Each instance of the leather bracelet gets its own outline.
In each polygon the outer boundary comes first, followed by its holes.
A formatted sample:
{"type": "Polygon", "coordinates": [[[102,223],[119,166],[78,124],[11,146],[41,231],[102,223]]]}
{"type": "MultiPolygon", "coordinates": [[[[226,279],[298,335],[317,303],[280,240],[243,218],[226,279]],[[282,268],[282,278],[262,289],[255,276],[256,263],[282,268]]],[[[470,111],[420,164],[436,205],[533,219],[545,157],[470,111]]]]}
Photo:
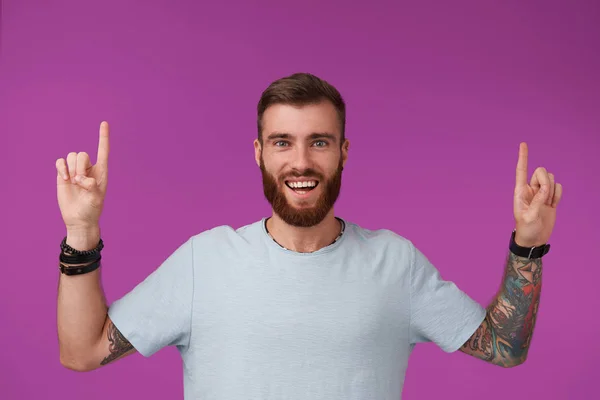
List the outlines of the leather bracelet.
{"type": "Polygon", "coordinates": [[[100,267],[101,263],[101,256],[97,260],[90,264],[85,266],[72,266],[68,267],[59,262],[59,269],[62,274],[71,276],[74,275],[80,275],[92,272],[93,271],[100,267]]]}
{"type": "Polygon", "coordinates": [[[59,259],[62,263],[71,264],[84,264],[89,262],[96,261],[100,257],[100,253],[95,253],[87,255],[73,255],[62,253],[59,254],[59,259]]]}

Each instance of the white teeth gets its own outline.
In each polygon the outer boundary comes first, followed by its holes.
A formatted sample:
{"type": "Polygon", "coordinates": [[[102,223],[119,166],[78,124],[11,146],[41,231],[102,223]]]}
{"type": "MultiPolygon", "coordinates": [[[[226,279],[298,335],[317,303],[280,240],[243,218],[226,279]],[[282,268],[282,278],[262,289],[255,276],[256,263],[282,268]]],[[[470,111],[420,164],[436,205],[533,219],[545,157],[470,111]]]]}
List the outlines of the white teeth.
{"type": "Polygon", "coordinates": [[[313,187],[317,186],[316,185],[316,181],[305,181],[301,182],[288,182],[288,185],[293,188],[313,187]]]}

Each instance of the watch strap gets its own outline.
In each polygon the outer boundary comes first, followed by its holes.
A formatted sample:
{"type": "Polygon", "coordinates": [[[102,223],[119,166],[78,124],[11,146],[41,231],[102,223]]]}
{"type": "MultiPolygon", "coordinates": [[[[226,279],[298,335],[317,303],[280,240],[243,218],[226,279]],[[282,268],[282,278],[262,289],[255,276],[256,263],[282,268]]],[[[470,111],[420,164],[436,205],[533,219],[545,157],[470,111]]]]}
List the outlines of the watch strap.
{"type": "Polygon", "coordinates": [[[545,244],[541,246],[528,247],[524,247],[519,245],[515,242],[515,238],[516,230],[513,230],[510,241],[509,246],[509,250],[514,254],[521,257],[532,259],[540,258],[549,252],[550,248],[550,244],[545,244]]]}

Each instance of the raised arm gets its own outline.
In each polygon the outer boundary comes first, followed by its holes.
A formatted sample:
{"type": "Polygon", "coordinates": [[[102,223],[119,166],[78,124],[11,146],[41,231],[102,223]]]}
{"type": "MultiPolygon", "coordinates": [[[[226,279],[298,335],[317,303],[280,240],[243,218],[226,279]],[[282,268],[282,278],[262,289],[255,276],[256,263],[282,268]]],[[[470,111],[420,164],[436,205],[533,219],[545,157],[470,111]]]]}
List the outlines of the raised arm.
{"type": "Polygon", "coordinates": [[[508,255],[501,289],[487,309],[487,316],[473,335],[461,348],[462,352],[501,366],[510,367],[522,364],[526,359],[530,346],[541,296],[542,270],[542,258],[538,255],[531,258],[524,249],[538,247],[542,249],[547,243],[553,230],[556,218],[556,209],[562,196],[562,185],[555,182],[554,175],[540,167],[535,170],[530,183],[527,182],[527,167],[528,149],[526,143],[521,143],[516,172],[516,182],[514,194],[514,214],[516,222],[516,229],[511,246],[517,245],[514,253],[511,249],[508,255]],[[517,251],[522,246],[523,255],[517,251]]]}
{"type": "Polygon", "coordinates": [[[100,271],[101,261],[98,247],[101,238],[99,220],[102,210],[106,191],[108,170],[109,134],[108,124],[101,123],[97,161],[96,165],[91,165],[87,153],[69,153],[66,159],[62,158],[57,160],[57,196],[60,209],[67,231],[65,248],[60,263],[66,272],[89,267],[93,271],[84,273],[60,273],[57,303],[57,324],[61,364],[66,367],[78,371],[89,371],[135,352],[132,346],[124,338],[108,318],[106,301],[101,285],[100,271]],[[77,252],[93,251],[87,260],[82,256],[76,256],[77,252]]]}

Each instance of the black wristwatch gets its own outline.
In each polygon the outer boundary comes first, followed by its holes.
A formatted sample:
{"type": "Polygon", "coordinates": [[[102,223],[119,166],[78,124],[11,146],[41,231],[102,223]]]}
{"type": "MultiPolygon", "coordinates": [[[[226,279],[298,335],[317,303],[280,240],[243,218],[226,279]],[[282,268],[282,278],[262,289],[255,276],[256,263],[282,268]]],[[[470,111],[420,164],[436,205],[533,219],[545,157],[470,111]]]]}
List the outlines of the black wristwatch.
{"type": "Polygon", "coordinates": [[[516,230],[513,230],[510,241],[509,246],[510,251],[514,254],[521,257],[532,259],[540,258],[549,252],[550,248],[550,244],[545,244],[541,246],[528,247],[524,247],[519,245],[515,242],[515,238],[516,230]]]}

